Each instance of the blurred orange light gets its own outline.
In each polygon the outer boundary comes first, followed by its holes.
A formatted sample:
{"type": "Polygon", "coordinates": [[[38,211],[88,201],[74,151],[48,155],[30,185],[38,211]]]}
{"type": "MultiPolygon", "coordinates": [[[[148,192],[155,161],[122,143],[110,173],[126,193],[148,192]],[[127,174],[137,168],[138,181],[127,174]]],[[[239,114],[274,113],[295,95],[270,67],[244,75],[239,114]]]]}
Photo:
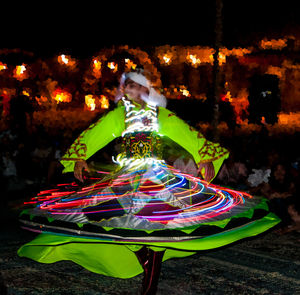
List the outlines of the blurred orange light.
{"type": "Polygon", "coordinates": [[[196,55],[190,54],[188,54],[187,59],[193,66],[198,66],[201,62],[200,57],[199,59],[196,55]]]}
{"type": "Polygon", "coordinates": [[[108,109],[109,107],[109,100],[105,97],[107,96],[101,95],[100,98],[101,108],[104,109],[108,109]]]}
{"type": "Polygon", "coordinates": [[[190,97],[191,96],[189,91],[183,86],[181,86],[180,91],[181,92],[183,96],[190,97]]]}
{"type": "Polygon", "coordinates": [[[30,95],[28,91],[24,90],[23,89],[22,94],[29,97],[30,95]]]}
{"type": "Polygon", "coordinates": [[[20,81],[21,81],[27,78],[26,67],[26,66],[27,65],[24,64],[20,65],[16,66],[16,67],[13,73],[13,77],[19,80],[20,81]]]}
{"type": "Polygon", "coordinates": [[[110,68],[114,73],[117,72],[118,68],[118,65],[114,62],[110,62],[107,64],[108,68],[110,68]]]}
{"type": "Polygon", "coordinates": [[[100,61],[96,59],[93,60],[94,69],[97,70],[101,70],[101,61],[100,61]]]}
{"type": "Polygon", "coordinates": [[[72,95],[66,91],[60,89],[56,89],[53,93],[53,97],[55,101],[56,99],[57,104],[61,102],[70,102],[72,99],[72,95]]]}
{"type": "Polygon", "coordinates": [[[219,51],[218,60],[220,65],[226,62],[226,55],[220,52],[219,51]]]}
{"type": "Polygon", "coordinates": [[[71,67],[73,67],[75,64],[75,60],[70,57],[70,56],[64,54],[60,54],[62,55],[58,56],[58,58],[57,58],[59,63],[63,65],[67,65],[71,67]]]}
{"type": "Polygon", "coordinates": [[[101,76],[101,71],[102,65],[101,61],[97,60],[99,59],[94,59],[93,62],[93,75],[97,78],[99,79],[101,76]]]}
{"type": "Polygon", "coordinates": [[[0,71],[7,69],[7,65],[1,62],[0,63],[0,71]]]}
{"type": "Polygon", "coordinates": [[[270,40],[263,39],[260,43],[260,47],[263,49],[281,49],[287,46],[287,39],[274,39],[270,40]]]}
{"type": "Polygon", "coordinates": [[[227,102],[225,101],[232,102],[232,99],[230,91],[226,91],[228,92],[221,97],[221,100],[227,102]]]}
{"type": "Polygon", "coordinates": [[[60,56],[62,62],[66,64],[68,64],[69,60],[64,54],[60,56]]]}
{"type": "MultiPolygon", "coordinates": [[[[226,62],[226,55],[220,52],[219,51],[218,58],[219,65],[221,65],[226,62]]],[[[214,54],[210,54],[209,57],[211,65],[212,63],[213,65],[214,59],[214,54]]]]}
{"type": "Polygon", "coordinates": [[[89,109],[90,111],[94,111],[96,107],[95,101],[95,97],[94,99],[93,95],[86,95],[85,98],[85,103],[89,109]]]}
{"type": "Polygon", "coordinates": [[[133,63],[134,62],[129,59],[129,58],[125,58],[125,62],[127,69],[131,70],[131,69],[135,70],[137,65],[133,63]]]}
{"type": "Polygon", "coordinates": [[[165,54],[162,59],[163,59],[164,63],[166,64],[170,64],[172,59],[172,56],[168,54],[165,54]]]}

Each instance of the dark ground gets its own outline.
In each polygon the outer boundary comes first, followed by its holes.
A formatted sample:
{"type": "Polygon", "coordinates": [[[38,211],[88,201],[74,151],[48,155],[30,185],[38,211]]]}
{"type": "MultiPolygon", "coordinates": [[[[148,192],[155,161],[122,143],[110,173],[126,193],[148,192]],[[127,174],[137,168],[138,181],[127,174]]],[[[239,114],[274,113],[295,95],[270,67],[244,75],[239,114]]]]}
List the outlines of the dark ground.
{"type": "MultiPolygon", "coordinates": [[[[300,233],[295,232],[279,235],[274,229],[257,237],[241,241],[223,248],[197,254],[187,258],[170,260],[163,263],[158,289],[158,295],[219,294],[270,294],[274,295],[283,294],[300,294],[300,275],[299,271],[300,261],[300,233]]],[[[16,252],[21,245],[34,238],[34,234],[19,229],[16,219],[16,212],[12,212],[6,209],[1,215],[0,272],[0,294],[19,295],[45,294],[50,295],[81,295],[104,294],[108,295],[119,294],[138,294],[142,278],[142,274],[132,279],[116,279],[92,273],[69,261],[64,261],[51,264],[41,264],[25,258],[18,257],[16,252]]]]}

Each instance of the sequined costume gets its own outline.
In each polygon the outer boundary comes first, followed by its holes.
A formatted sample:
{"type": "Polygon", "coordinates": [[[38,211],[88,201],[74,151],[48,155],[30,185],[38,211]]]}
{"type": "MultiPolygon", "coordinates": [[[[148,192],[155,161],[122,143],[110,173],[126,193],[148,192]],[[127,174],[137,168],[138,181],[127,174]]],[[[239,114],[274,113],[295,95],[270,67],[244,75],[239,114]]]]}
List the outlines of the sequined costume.
{"type": "Polygon", "coordinates": [[[61,260],[71,260],[94,272],[114,277],[127,278],[137,275],[143,271],[141,263],[135,254],[146,246],[154,251],[163,251],[163,260],[176,257],[185,257],[193,254],[197,251],[215,248],[228,244],[243,238],[256,235],[279,223],[277,216],[270,212],[266,200],[240,192],[210,184],[200,179],[181,172],[166,164],[162,158],[161,145],[165,136],[185,148],[193,157],[197,165],[212,161],[216,174],[229,152],[218,144],[206,140],[203,135],[187,125],[173,113],[164,108],[148,105],[144,108],[123,96],[116,109],[110,112],[81,134],[70,148],[61,161],[65,168],[64,172],[74,171],[74,165],[77,160],[87,160],[97,151],[116,138],[123,136],[122,152],[115,160],[119,167],[113,172],[105,174],[99,172],[99,177],[80,187],[74,183],[42,192],[32,200],[33,207],[23,211],[21,218],[22,227],[41,233],[36,239],[21,247],[18,254],[45,263],[50,263],[61,260]]]}

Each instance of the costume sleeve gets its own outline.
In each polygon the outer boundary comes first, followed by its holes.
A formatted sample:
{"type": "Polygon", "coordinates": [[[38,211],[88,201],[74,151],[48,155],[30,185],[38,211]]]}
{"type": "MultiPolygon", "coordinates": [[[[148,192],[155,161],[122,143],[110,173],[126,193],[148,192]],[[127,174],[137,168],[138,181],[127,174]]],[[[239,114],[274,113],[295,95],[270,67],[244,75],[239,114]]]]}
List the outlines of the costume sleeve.
{"type": "Polygon", "coordinates": [[[64,167],[63,173],[74,171],[75,162],[79,160],[86,160],[99,150],[105,146],[114,139],[120,136],[125,129],[124,116],[124,107],[119,105],[115,110],[111,111],[99,119],[96,123],[92,124],[89,128],[82,132],[78,138],[73,143],[65,154],[60,161],[64,167]]]}
{"type": "Polygon", "coordinates": [[[229,157],[229,152],[225,148],[221,147],[219,143],[214,143],[205,139],[203,135],[195,129],[191,127],[178,117],[172,112],[164,108],[160,107],[158,111],[159,133],[170,138],[172,140],[181,146],[190,153],[193,157],[198,167],[200,163],[212,162],[214,166],[215,174],[216,176],[224,160],[229,157]]]}

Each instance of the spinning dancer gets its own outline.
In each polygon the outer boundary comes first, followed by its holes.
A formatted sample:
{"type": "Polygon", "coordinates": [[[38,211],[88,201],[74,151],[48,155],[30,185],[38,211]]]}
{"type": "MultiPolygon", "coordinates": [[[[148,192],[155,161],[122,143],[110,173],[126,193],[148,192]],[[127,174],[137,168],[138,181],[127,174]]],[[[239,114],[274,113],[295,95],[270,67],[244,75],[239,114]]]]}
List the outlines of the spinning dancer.
{"type": "Polygon", "coordinates": [[[70,260],[94,272],[112,277],[129,278],[144,272],[142,294],[155,294],[159,277],[161,262],[171,258],[189,256],[198,251],[220,247],[246,237],[254,236],[270,228],[279,222],[278,217],[269,211],[266,200],[244,193],[213,185],[208,183],[214,178],[223,162],[229,155],[228,151],[220,146],[205,139],[202,134],[187,125],[173,113],[165,108],[166,99],[154,89],[148,79],[140,72],[123,73],[120,85],[120,93],[117,97],[117,107],[83,132],[71,146],[60,162],[64,165],[64,172],[74,172],[76,178],[84,182],[81,186],[75,183],[60,185],[51,190],[41,192],[29,204],[34,207],[22,211],[21,220],[23,228],[41,233],[37,238],[21,247],[17,254],[45,263],[50,263],[62,260],[70,260]],[[119,166],[111,173],[97,171],[97,177],[84,176],[83,170],[89,170],[86,160],[114,139],[121,136],[123,140],[123,151],[114,160],[119,166]],[[192,155],[203,179],[183,173],[166,164],[162,158],[162,143],[165,136],[180,145],[192,155]]]}

